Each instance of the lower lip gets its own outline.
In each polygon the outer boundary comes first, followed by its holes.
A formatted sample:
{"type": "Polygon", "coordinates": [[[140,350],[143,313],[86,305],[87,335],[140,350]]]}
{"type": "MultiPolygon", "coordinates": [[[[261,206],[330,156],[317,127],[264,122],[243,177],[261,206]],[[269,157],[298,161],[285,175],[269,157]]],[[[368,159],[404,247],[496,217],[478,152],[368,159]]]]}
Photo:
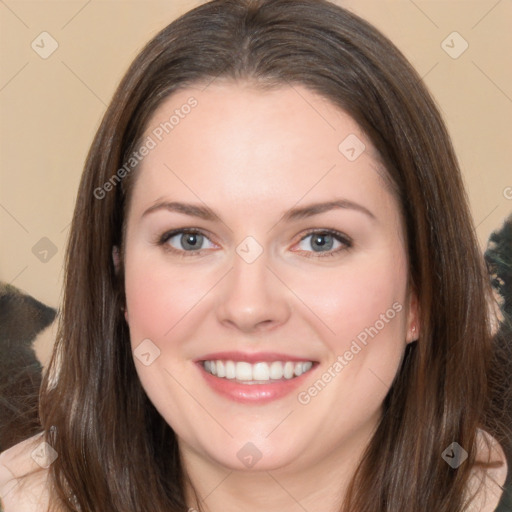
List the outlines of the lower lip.
{"type": "Polygon", "coordinates": [[[285,380],[281,380],[266,384],[241,384],[237,381],[229,379],[217,377],[207,372],[201,363],[197,363],[201,373],[207,384],[217,393],[237,402],[244,403],[265,403],[280,399],[288,395],[298,388],[304,381],[307,376],[314,370],[316,365],[311,369],[300,376],[285,380]]]}

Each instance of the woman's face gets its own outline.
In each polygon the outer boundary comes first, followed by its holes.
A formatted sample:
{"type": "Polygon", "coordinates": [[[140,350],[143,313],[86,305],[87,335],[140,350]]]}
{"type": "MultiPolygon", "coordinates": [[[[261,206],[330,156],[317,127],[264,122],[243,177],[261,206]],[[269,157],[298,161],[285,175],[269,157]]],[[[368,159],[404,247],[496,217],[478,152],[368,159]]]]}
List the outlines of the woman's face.
{"type": "Polygon", "coordinates": [[[412,340],[416,306],[408,291],[408,265],[398,205],[383,177],[384,171],[371,144],[355,122],[331,103],[299,85],[261,92],[246,84],[216,82],[204,89],[192,88],[175,93],[162,104],[148,124],[127,220],[125,264],[126,314],[137,371],[147,395],[177,435],[186,460],[238,469],[304,468],[340,458],[355,458],[372,434],[381,415],[381,405],[399,367],[406,343],[412,340]]]}

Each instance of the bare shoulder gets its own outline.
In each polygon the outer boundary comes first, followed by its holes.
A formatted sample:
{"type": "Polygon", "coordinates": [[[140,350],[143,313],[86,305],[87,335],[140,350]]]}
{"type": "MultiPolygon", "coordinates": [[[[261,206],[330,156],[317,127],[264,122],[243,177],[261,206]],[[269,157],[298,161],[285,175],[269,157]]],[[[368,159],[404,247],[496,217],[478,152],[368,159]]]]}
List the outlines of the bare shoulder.
{"type": "Polygon", "coordinates": [[[48,510],[48,488],[47,483],[48,471],[45,467],[54,455],[48,450],[52,450],[43,441],[42,434],[38,434],[8,449],[0,454],[0,495],[4,512],[40,512],[48,510]]]}
{"type": "Polygon", "coordinates": [[[498,441],[488,433],[479,429],[477,440],[478,444],[477,457],[477,462],[490,462],[495,463],[495,467],[486,470],[476,467],[473,470],[469,483],[469,491],[471,495],[477,494],[472,502],[467,512],[495,512],[503,493],[503,489],[507,477],[508,467],[506,457],[502,447],[498,441]]]}

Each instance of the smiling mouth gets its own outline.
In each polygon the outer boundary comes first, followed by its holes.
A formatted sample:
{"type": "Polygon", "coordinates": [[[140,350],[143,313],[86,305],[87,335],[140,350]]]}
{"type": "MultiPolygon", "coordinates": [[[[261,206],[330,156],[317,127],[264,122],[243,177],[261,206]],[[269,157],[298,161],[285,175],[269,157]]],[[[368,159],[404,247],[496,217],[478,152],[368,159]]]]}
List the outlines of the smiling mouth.
{"type": "Polygon", "coordinates": [[[293,379],[311,370],[313,366],[313,361],[294,362],[290,361],[257,362],[253,364],[243,361],[236,362],[231,360],[206,360],[201,363],[205,371],[211,375],[224,379],[235,381],[244,384],[266,384],[274,382],[280,382],[293,379]]]}

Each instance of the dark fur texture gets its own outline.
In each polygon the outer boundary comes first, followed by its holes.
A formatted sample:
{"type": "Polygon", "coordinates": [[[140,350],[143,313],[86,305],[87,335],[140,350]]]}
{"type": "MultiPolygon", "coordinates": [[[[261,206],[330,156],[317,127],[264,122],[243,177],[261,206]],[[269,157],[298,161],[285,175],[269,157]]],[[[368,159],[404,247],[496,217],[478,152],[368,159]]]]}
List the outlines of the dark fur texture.
{"type": "Polygon", "coordinates": [[[11,285],[0,283],[0,452],[41,430],[38,418],[38,395],[41,382],[41,365],[37,359],[33,347],[33,343],[39,333],[52,323],[56,315],[56,310],[45,305],[11,285]]]}

